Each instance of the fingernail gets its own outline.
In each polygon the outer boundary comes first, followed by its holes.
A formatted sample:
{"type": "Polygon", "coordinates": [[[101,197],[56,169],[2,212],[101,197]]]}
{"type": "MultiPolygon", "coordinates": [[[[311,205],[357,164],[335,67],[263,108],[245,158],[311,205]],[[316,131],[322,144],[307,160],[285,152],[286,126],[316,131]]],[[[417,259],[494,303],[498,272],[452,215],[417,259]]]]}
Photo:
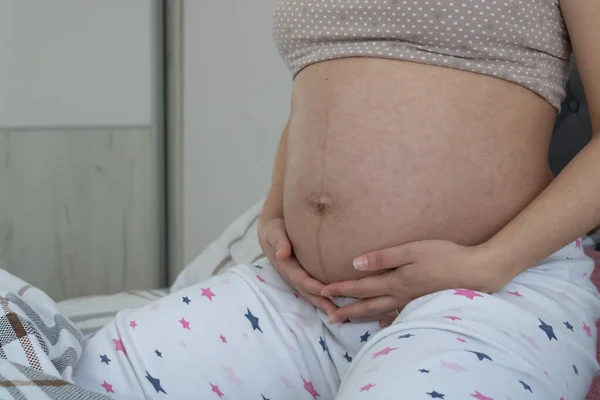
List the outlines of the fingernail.
{"type": "Polygon", "coordinates": [[[340,322],[340,321],[337,317],[331,316],[330,316],[328,320],[330,324],[339,324],[340,322]]]}
{"type": "Polygon", "coordinates": [[[368,261],[366,257],[362,257],[362,256],[355,259],[354,258],[353,264],[354,268],[359,270],[363,270],[367,268],[368,266],[368,261]]]}
{"type": "Polygon", "coordinates": [[[276,251],[276,256],[277,260],[280,260],[281,258],[280,254],[281,252],[281,246],[279,246],[276,251]]]}
{"type": "Polygon", "coordinates": [[[321,296],[331,298],[332,294],[330,290],[328,289],[322,289],[321,294],[321,296]]]}

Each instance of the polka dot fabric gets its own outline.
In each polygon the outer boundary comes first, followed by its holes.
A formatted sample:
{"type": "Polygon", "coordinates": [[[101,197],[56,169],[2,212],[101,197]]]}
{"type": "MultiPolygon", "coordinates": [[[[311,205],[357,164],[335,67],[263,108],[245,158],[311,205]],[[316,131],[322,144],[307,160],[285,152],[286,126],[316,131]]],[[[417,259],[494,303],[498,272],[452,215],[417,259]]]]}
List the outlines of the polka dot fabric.
{"type": "Polygon", "coordinates": [[[376,57],[411,61],[459,69],[493,76],[520,84],[545,98],[558,110],[565,95],[565,87],[569,72],[571,47],[558,0],[310,0],[278,0],[274,16],[273,32],[279,51],[294,76],[306,66],[320,61],[348,57],[376,57]]]}

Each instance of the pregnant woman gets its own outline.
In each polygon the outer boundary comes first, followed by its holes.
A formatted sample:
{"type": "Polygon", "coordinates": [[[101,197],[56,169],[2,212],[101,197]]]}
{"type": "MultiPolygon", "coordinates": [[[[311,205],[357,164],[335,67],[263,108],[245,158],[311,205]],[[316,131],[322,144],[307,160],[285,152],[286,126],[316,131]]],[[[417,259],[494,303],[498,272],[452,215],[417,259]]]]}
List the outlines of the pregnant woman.
{"type": "Polygon", "coordinates": [[[459,400],[583,399],[598,368],[595,358],[595,322],[600,314],[600,296],[589,280],[594,264],[583,252],[580,237],[600,223],[600,185],[591,185],[600,170],[600,140],[597,135],[555,180],[550,174],[547,157],[554,120],[564,95],[572,47],[577,57],[596,131],[600,129],[600,6],[599,0],[278,0],[273,31],[280,53],[294,76],[290,118],[279,143],[269,192],[259,223],[260,241],[267,257],[251,265],[242,265],[141,309],[125,311],[87,343],[74,382],[118,398],[283,399],[432,399],[459,400]]]}

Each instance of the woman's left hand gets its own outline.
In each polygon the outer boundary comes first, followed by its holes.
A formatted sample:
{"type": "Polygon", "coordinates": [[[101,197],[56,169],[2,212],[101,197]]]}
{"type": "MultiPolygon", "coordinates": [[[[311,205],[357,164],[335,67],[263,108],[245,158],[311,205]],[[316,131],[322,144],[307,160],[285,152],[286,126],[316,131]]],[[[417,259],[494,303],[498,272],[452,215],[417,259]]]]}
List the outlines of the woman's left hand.
{"type": "Polygon", "coordinates": [[[352,281],[337,282],[324,287],[321,294],[328,297],[351,297],[362,299],[328,314],[331,323],[337,323],[349,320],[354,321],[362,321],[378,320],[381,326],[390,325],[403,307],[411,301],[422,296],[447,289],[465,289],[488,293],[493,293],[501,288],[516,276],[506,264],[497,257],[484,245],[470,247],[443,240],[424,240],[368,253],[354,260],[354,268],[365,271],[381,271],[379,274],[352,281]]]}

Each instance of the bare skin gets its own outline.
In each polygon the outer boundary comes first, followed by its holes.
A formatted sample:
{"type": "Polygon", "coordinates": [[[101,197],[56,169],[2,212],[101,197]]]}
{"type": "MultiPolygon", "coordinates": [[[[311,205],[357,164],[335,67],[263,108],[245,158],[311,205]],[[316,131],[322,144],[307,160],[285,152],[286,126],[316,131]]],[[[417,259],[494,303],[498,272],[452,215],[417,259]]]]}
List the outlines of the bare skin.
{"type": "Polygon", "coordinates": [[[292,117],[282,135],[273,171],[272,184],[259,220],[259,239],[264,252],[284,278],[311,303],[328,314],[331,322],[370,319],[388,326],[408,301],[443,289],[467,288],[491,294],[520,273],[600,225],[600,185],[594,185],[600,165],[600,77],[600,54],[599,33],[600,3],[561,0],[561,6],[586,93],[594,132],[593,139],[553,181],[546,166],[547,149],[554,113],[548,103],[522,87],[489,77],[405,62],[368,59],[345,59],[308,66],[297,78],[293,93],[292,117]],[[328,296],[354,297],[361,300],[337,309],[328,296]],[[354,272],[345,259],[362,247],[376,247],[353,259],[354,272]],[[398,240],[384,249],[385,242],[398,240]]]}
{"type": "Polygon", "coordinates": [[[376,59],[341,59],[309,66],[297,76],[293,90],[291,115],[288,131],[283,203],[285,225],[296,257],[305,270],[318,281],[325,283],[355,279],[368,274],[352,268],[353,258],[370,251],[424,239],[444,239],[465,245],[476,245],[489,239],[536,197],[552,181],[546,157],[556,111],[545,100],[528,90],[507,81],[456,70],[407,62],[376,59]]]}

